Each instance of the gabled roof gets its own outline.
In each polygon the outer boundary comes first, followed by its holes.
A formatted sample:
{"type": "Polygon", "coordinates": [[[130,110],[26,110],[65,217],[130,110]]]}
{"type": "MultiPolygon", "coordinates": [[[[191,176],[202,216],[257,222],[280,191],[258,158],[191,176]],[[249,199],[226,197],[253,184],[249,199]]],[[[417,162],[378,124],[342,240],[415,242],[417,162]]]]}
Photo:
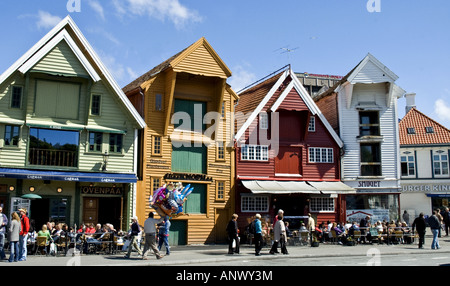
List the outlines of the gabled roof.
{"type": "Polygon", "coordinates": [[[291,90],[295,89],[312,114],[318,117],[323,123],[333,138],[340,147],[343,147],[343,143],[312,99],[290,67],[283,70],[279,73],[239,93],[239,100],[235,110],[237,111],[235,112],[250,113],[250,115],[245,121],[236,134],[235,139],[238,140],[242,137],[251,124],[256,118],[260,112],[264,111],[268,112],[269,111],[275,112],[291,90]],[[267,105],[269,108],[264,109],[267,105]]]}
{"type": "Polygon", "coordinates": [[[399,123],[399,127],[400,145],[423,145],[446,144],[450,144],[450,130],[443,126],[437,122],[416,109],[417,108],[412,108],[399,123]],[[432,127],[434,133],[427,133],[426,130],[427,127],[432,127]],[[408,134],[408,128],[414,128],[415,134],[408,134]]]}
{"type": "Polygon", "coordinates": [[[109,84],[139,126],[144,129],[146,124],[121,89],[84,36],[71,17],[69,15],[59,23],[39,41],[0,76],[0,85],[16,72],[25,73],[31,69],[37,63],[43,58],[58,44],[62,41],[66,42],[94,82],[104,79],[107,84],[109,84]]]}
{"type": "MultiPolygon", "coordinates": [[[[165,61],[156,66],[146,73],[142,75],[135,80],[130,83],[123,88],[124,92],[127,93],[139,87],[144,83],[160,73],[170,68],[175,70],[182,65],[183,61],[188,59],[192,55],[200,48],[205,48],[209,55],[216,63],[219,66],[223,73],[221,77],[226,78],[230,77],[232,73],[226,65],[208,42],[203,36],[202,38],[197,41],[185,49],[177,53],[165,61]]],[[[182,67],[179,71],[184,71],[182,67]]],[[[196,70],[199,70],[197,66],[196,70]]]]}
{"type": "Polygon", "coordinates": [[[395,82],[399,77],[389,69],[371,54],[369,52],[368,55],[362,60],[345,76],[332,87],[325,92],[316,96],[314,99],[316,101],[331,94],[336,91],[347,82],[352,84],[361,83],[366,83],[395,82]],[[361,79],[365,76],[365,80],[361,79]]]}

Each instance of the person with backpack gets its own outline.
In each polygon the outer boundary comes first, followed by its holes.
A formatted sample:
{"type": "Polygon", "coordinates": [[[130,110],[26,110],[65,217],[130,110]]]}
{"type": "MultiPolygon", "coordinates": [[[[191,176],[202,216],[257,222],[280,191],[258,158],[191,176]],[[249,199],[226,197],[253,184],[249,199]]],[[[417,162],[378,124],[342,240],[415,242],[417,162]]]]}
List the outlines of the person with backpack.
{"type": "Polygon", "coordinates": [[[26,261],[27,259],[27,246],[28,236],[30,228],[30,222],[28,217],[27,216],[27,210],[23,208],[22,208],[18,210],[20,213],[21,226],[21,230],[19,236],[19,261],[26,261]]]}
{"type": "Polygon", "coordinates": [[[259,256],[261,255],[260,252],[262,248],[263,242],[262,233],[261,216],[260,214],[256,214],[255,218],[252,223],[251,226],[253,225],[253,227],[250,227],[251,231],[253,231],[254,238],[255,242],[255,256],[259,256]]]}

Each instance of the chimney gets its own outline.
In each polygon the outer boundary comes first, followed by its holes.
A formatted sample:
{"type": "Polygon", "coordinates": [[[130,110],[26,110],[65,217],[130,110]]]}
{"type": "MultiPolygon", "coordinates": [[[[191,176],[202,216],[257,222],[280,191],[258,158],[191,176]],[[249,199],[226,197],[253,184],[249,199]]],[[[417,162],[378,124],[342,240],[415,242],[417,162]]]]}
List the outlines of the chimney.
{"type": "Polygon", "coordinates": [[[405,94],[406,101],[406,105],[405,109],[407,114],[412,108],[416,108],[415,99],[416,93],[409,93],[405,94]]]}

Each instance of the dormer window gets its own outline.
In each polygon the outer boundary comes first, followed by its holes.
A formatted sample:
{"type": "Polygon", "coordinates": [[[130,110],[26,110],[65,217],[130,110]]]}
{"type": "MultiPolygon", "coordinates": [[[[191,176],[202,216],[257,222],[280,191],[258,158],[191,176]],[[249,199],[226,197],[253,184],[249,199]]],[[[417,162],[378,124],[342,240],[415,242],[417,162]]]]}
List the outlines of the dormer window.
{"type": "Polygon", "coordinates": [[[432,127],[425,127],[426,133],[429,134],[433,134],[434,132],[434,128],[432,127]]]}
{"type": "Polygon", "coordinates": [[[407,134],[414,135],[412,134],[416,134],[415,128],[411,127],[409,128],[407,128],[407,134]]]}

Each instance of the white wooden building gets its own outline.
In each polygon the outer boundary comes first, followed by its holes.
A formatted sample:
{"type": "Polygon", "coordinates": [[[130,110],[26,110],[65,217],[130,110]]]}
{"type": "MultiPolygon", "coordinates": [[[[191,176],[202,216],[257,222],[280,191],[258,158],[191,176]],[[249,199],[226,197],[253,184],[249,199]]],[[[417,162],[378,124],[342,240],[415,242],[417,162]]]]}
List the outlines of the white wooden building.
{"type": "Polygon", "coordinates": [[[341,80],[327,91],[314,98],[319,107],[338,133],[345,145],[342,151],[341,170],[341,180],[351,187],[357,190],[357,194],[347,196],[346,203],[347,219],[359,221],[360,216],[371,215],[374,220],[388,220],[397,219],[400,213],[399,206],[400,183],[399,142],[397,106],[397,100],[404,95],[405,91],[395,84],[399,77],[390,70],[372,55],[368,54],[364,59],[341,80]]]}

